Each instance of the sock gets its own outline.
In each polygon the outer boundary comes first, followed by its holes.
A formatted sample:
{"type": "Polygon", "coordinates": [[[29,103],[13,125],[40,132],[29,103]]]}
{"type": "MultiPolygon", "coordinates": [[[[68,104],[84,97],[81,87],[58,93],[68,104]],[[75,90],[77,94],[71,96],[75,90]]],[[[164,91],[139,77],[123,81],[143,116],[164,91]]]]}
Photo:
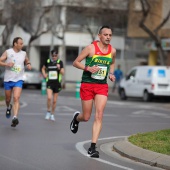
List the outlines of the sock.
{"type": "Polygon", "coordinates": [[[94,149],[95,149],[96,143],[91,143],[91,148],[94,149]]]}
{"type": "Polygon", "coordinates": [[[13,119],[18,117],[14,116],[13,115],[13,119]]]}

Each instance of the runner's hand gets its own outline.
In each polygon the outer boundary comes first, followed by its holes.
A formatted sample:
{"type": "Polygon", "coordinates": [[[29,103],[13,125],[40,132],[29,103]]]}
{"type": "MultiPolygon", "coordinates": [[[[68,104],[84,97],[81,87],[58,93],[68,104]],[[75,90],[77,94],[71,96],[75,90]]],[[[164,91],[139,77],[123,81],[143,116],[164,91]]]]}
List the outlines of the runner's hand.
{"type": "Polygon", "coordinates": [[[60,70],[60,64],[57,64],[57,69],[60,70]]]}
{"type": "Polygon", "coordinates": [[[88,67],[88,71],[92,73],[94,73],[98,72],[101,68],[100,68],[96,65],[95,65],[91,67],[89,65],[88,67]]]}
{"type": "Polygon", "coordinates": [[[43,74],[44,79],[45,78],[49,77],[48,76],[47,72],[45,75],[43,74]]]}
{"type": "Polygon", "coordinates": [[[116,78],[115,77],[113,74],[109,74],[109,79],[113,82],[114,82],[116,78]]]}
{"type": "Polygon", "coordinates": [[[27,69],[29,70],[33,69],[32,68],[31,64],[27,64],[27,69]]]}
{"type": "Polygon", "coordinates": [[[9,62],[8,64],[7,62],[7,67],[13,67],[14,66],[14,62],[9,62]]]}

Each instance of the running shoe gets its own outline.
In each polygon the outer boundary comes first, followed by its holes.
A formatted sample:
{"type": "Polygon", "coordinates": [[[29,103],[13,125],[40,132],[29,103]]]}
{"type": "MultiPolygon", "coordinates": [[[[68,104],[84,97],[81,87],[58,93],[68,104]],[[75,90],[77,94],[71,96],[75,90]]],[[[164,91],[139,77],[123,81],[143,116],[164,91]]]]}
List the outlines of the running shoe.
{"type": "Polygon", "coordinates": [[[19,122],[18,118],[16,118],[15,116],[12,120],[11,128],[12,127],[17,127],[15,126],[19,124],[19,122]]]}
{"type": "Polygon", "coordinates": [[[45,118],[47,120],[49,120],[51,116],[51,113],[49,112],[47,112],[45,118]]]}
{"type": "Polygon", "coordinates": [[[97,149],[93,148],[89,148],[88,151],[88,156],[92,157],[93,158],[99,158],[99,152],[95,150],[97,149]]]}
{"type": "Polygon", "coordinates": [[[8,118],[8,120],[11,116],[12,103],[11,105],[10,103],[9,108],[7,108],[6,113],[6,118],[8,118]]]}
{"type": "Polygon", "coordinates": [[[80,112],[76,111],[73,116],[73,119],[70,125],[70,130],[73,131],[71,132],[75,134],[76,132],[77,134],[79,122],[76,120],[77,116],[81,113],[80,112]]]}
{"type": "Polygon", "coordinates": [[[54,115],[51,115],[50,119],[53,121],[55,121],[55,119],[54,115]]]}

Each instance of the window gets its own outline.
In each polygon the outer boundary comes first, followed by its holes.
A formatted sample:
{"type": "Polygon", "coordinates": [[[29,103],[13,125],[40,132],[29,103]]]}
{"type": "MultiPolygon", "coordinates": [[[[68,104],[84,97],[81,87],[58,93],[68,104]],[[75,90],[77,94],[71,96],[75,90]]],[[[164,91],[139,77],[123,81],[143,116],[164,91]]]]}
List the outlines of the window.
{"type": "Polygon", "coordinates": [[[46,46],[44,46],[40,48],[40,70],[41,68],[45,62],[46,62],[49,57],[50,53],[50,47],[46,46]]]}
{"type": "Polygon", "coordinates": [[[78,47],[66,47],[66,63],[68,64],[72,64],[72,63],[76,58],[78,55],[78,47]]]}
{"type": "Polygon", "coordinates": [[[133,80],[134,79],[136,74],[136,70],[132,70],[128,75],[126,78],[126,80],[130,80],[128,79],[133,80]]]}

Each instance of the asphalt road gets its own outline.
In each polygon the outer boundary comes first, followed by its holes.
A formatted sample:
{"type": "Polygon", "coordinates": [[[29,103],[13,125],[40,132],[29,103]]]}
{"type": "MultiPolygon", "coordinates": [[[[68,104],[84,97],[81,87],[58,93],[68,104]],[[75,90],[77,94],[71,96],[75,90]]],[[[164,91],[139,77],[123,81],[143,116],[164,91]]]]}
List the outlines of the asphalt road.
{"type": "Polygon", "coordinates": [[[165,103],[161,102],[145,103],[140,100],[131,100],[123,102],[121,101],[114,95],[109,96],[109,100],[104,115],[103,124],[103,128],[97,145],[97,149],[100,153],[100,159],[94,159],[87,157],[86,153],[90,144],[92,123],[94,119],[94,113],[92,116],[90,121],[86,123],[80,123],[78,134],[72,134],[69,129],[70,122],[71,122],[73,113],[77,110],[81,110],[81,104],[80,100],[75,98],[75,92],[65,91],[63,90],[60,94],[58,101],[56,112],[56,121],[54,122],[45,120],[46,106],[46,95],[41,95],[41,91],[30,89],[24,89],[21,98],[21,105],[19,117],[20,124],[15,128],[10,127],[11,119],[6,119],[5,114],[6,108],[1,106],[0,109],[0,170],[79,170],[77,169],[86,170],[120,170],[124,169],[131,170],[156,170],[160,168],[153,167],[124,158],[114,152],[112,156],[109,155],[101,149],[103,144],[109,142],[116,140],[120,137],[142,132],[151,131],[169,128],[170,114],[169,109],[163,106],[165,103]]]}

